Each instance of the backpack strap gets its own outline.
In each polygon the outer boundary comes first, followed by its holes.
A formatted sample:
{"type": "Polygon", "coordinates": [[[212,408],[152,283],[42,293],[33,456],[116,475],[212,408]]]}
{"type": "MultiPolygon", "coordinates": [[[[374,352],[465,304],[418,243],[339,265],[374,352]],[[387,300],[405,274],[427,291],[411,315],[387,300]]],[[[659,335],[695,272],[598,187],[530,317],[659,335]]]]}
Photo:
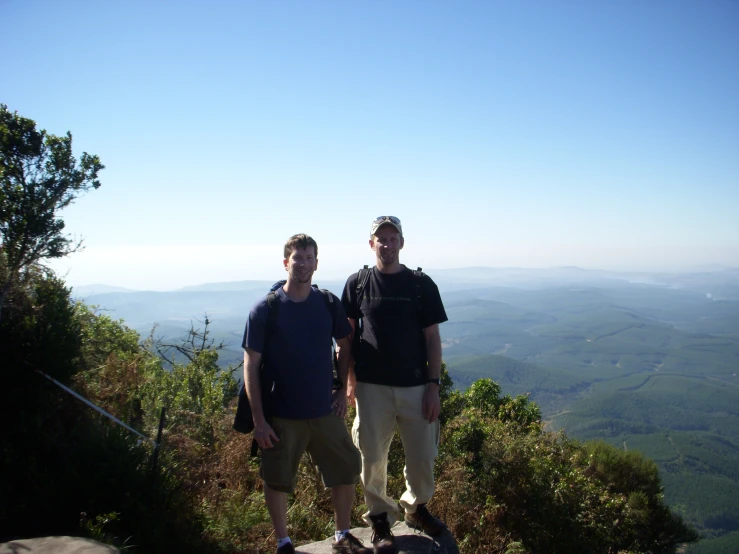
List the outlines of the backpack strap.
{"type": "Polygon", "coordinates": [[[275,290],[271,290],[267,295],[266,299],[267,303],[268,311],[267,319],[265,329],[264,340],[265,344],[276,328],[278,305],[279,307],[279,299],[277,298],[277,294],[275,290]]]}
{"type": "MultiPolygon", "coordinates": [[[[266,346],[268,342],[276,332],[279,307],[280,303],[275,289],[270,291],[267,295],[266,300],[268,310],[263,342],[263,352],[266,352],[266,346]]],[[[265,371],[264,356],[262,354],[260,370],[260,379],[262,387],[263,401],[265,392],[271,392],[273,383],[269,383],[269,387],[266,386],[268,380],[265,371]]]]}
{"type": "Polygon", "coordinates": [[[337,309],[337,304],[334,300],[334,296],[331,292],[326,289],[318,289],[323,295],[326,306],[330,314],[332,319],[332,323],[335,322],[337,309]]]}
{"type": "MultiPolygon", "coordinates": [[[[314,285],[314,287],[322,293],[326,307],[331,316],[332,324],[332,333],[335,326],[338,308],[338,304],[335,300],[335,296],[327,289],[321,289],[314,285]]],[[[332,359],[332,363],[334,371],[334,388],[338,390],[343,385],[338,377],[338,363],[335,344],[333,338],[331,339],[332,359]]]]}
{"type": "Polygon", "coordinates": [[[412,271],[414,276],[415,286],[416,312],[420,315],[422,295],[421,290],[422,281],[424,274],[421,267],[416,268],[418,269],[412,271]]]}
{"type": "MultiPolygon", "coordinates": [[[[367,266],[369,265],[365,265],[358,273],[357,283],[356,288],[356,294],[357,310],[361,315],[361,307],[363,296],[363,294],[367,284],[372,270],[367,266]]],[[[361,319],[361,316],[356,319],[361,319]]]]}

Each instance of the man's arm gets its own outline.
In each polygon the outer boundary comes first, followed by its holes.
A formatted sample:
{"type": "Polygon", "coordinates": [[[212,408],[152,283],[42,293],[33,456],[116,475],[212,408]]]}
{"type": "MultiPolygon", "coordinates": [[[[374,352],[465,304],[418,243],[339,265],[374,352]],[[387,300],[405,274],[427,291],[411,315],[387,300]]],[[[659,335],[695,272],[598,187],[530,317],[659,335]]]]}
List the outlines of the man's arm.
{"type": "Polygon", "coordinates": [[[439,328],[439,324],[435,324],[423,329],[425,340],[428,365],[427,379],[436,379],[440,378],[442,358],[442,352],[439,328]]]}
{"type": "Polygon", "coordinates": [[[349,346],[347,347],[348,363],[347,368],[346,393],[349,404],[354,405],[355,400],[356,376],[354,370],[355,361],[351,351],[351,345],[353,342],[353,337],[356,330],[356,319],[351,318],[347,318],[352,328],[352,333],[349,337],[349,346]]]}
{"type": "Polygon", "coordinates": [[[261,382],[259,372],[262,354],[249,348],[245,348],[244,359],[244,379],[246,391],[252,411],[252,415],[255,427],[253,436],[260,448],[272,448],[279,439],[274,431],[267,421],[264,415],[261,390],[261,382]]]}
{"type": "Polygon", "coordinates": [[[349,369],[349,363],[351,355],[351,335],[337,340],[337,375],[342,385],[334,394],[332,405],[337,416],[344,418],[347,410],[347,384],[349,369]]]}
{"type": "MultiPolygon", "coordinates": [[[[425,339],[427,359],[428,363],[427,370],[427,379],[439,379],[441,371],[442,353],[441,342],[438,323],[423,329],[425,339]]],[[[440,409],[439,386],[434,383],[427,383],[423,399],[423,415],[431,424],[439,417],[440,409]]]]}

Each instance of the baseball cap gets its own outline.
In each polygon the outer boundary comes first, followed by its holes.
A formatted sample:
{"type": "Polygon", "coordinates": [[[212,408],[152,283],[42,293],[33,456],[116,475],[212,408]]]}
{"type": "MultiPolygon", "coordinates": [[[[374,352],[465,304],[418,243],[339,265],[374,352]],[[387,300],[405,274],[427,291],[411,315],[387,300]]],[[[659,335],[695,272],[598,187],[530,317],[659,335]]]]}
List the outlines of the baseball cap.
{"type": "Polygon", "coordinates": [[[387,224],[391,225],[396,228],[402,238],[403,233],[400,219],[394,216],[379,216],[372,221],[371,232],[371,236],[375,234],[378,229],[383,225],[387,224]]]}

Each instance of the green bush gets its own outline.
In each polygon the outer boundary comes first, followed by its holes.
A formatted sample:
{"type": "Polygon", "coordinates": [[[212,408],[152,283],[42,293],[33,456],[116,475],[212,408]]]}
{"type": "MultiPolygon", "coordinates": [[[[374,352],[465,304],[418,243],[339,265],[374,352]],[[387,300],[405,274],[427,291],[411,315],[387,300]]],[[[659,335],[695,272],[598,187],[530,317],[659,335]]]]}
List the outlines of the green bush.
{"type": "MultiPolygon", "coordinates": [[[[664,504],[654,464],[630,453],[623,453],[603,444],[584,446],[561,435],[543,433],[528,422],[522,425],[520,412],[507,420],[498,418],[492,404],[480,405],[480,393],[485,390],[487,398],[494,399],[495,388],[485,384],[467,393],[473,400],[444,430],[441,452],[437,465],[439,493],[435,496],[434,508],[446,521],[459,543],[461,552],[505,552],[512,551],[564,553],[575,552],[674,552],[680,543],[697,540],[696,533],[670,512],[664,504]]],[[[522,403],[518,406],[526,414],[528,408],[522,403]]]]}

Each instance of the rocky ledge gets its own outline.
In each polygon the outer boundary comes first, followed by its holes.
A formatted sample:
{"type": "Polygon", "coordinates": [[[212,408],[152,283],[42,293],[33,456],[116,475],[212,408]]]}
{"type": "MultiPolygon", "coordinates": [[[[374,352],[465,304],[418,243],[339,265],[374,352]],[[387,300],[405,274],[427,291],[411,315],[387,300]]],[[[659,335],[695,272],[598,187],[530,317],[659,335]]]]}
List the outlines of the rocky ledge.
{"type": "Polygon", "coordinates": [[[0,544],[0,554],[120,554],[120,549],[89,539],[76,537],[62,536],[15,540],[0,544]]]}
{"type": "MultiPolygon", "coordinates": [[[[397,522],[392,528],[399,554],[458,554],[459,550],[451,533],[445,531],[440,537],[434,538],[410,528],[401,522],[397,522]]],[[[301,554],[331,554],[332,537],[326,540],[296,547],[296,553],[301,554]]],[[[371,548],[371,529],[367,527],[351,529],[351,533],[362,541],[364,545],[371,548]]]]}
{"type": "MultiPolygon", "coordinates": [[[[0,544],[0,554],[120,554],[120,549],[86,538],[60,536],[17,540],[0,544]]],[[[455,541],[450,533],[446,531],[437,539],[409,528],[403,522],[398,522],[392,528],[399,554],[460,554],[455,541]]],[[[333,536],[325,540],[295,547],[298,554],[332,554],[331,548],[333,536]]],[[[371,528],[353,528],[351,532],[367,546],[371,548],[371,528]]]]}

